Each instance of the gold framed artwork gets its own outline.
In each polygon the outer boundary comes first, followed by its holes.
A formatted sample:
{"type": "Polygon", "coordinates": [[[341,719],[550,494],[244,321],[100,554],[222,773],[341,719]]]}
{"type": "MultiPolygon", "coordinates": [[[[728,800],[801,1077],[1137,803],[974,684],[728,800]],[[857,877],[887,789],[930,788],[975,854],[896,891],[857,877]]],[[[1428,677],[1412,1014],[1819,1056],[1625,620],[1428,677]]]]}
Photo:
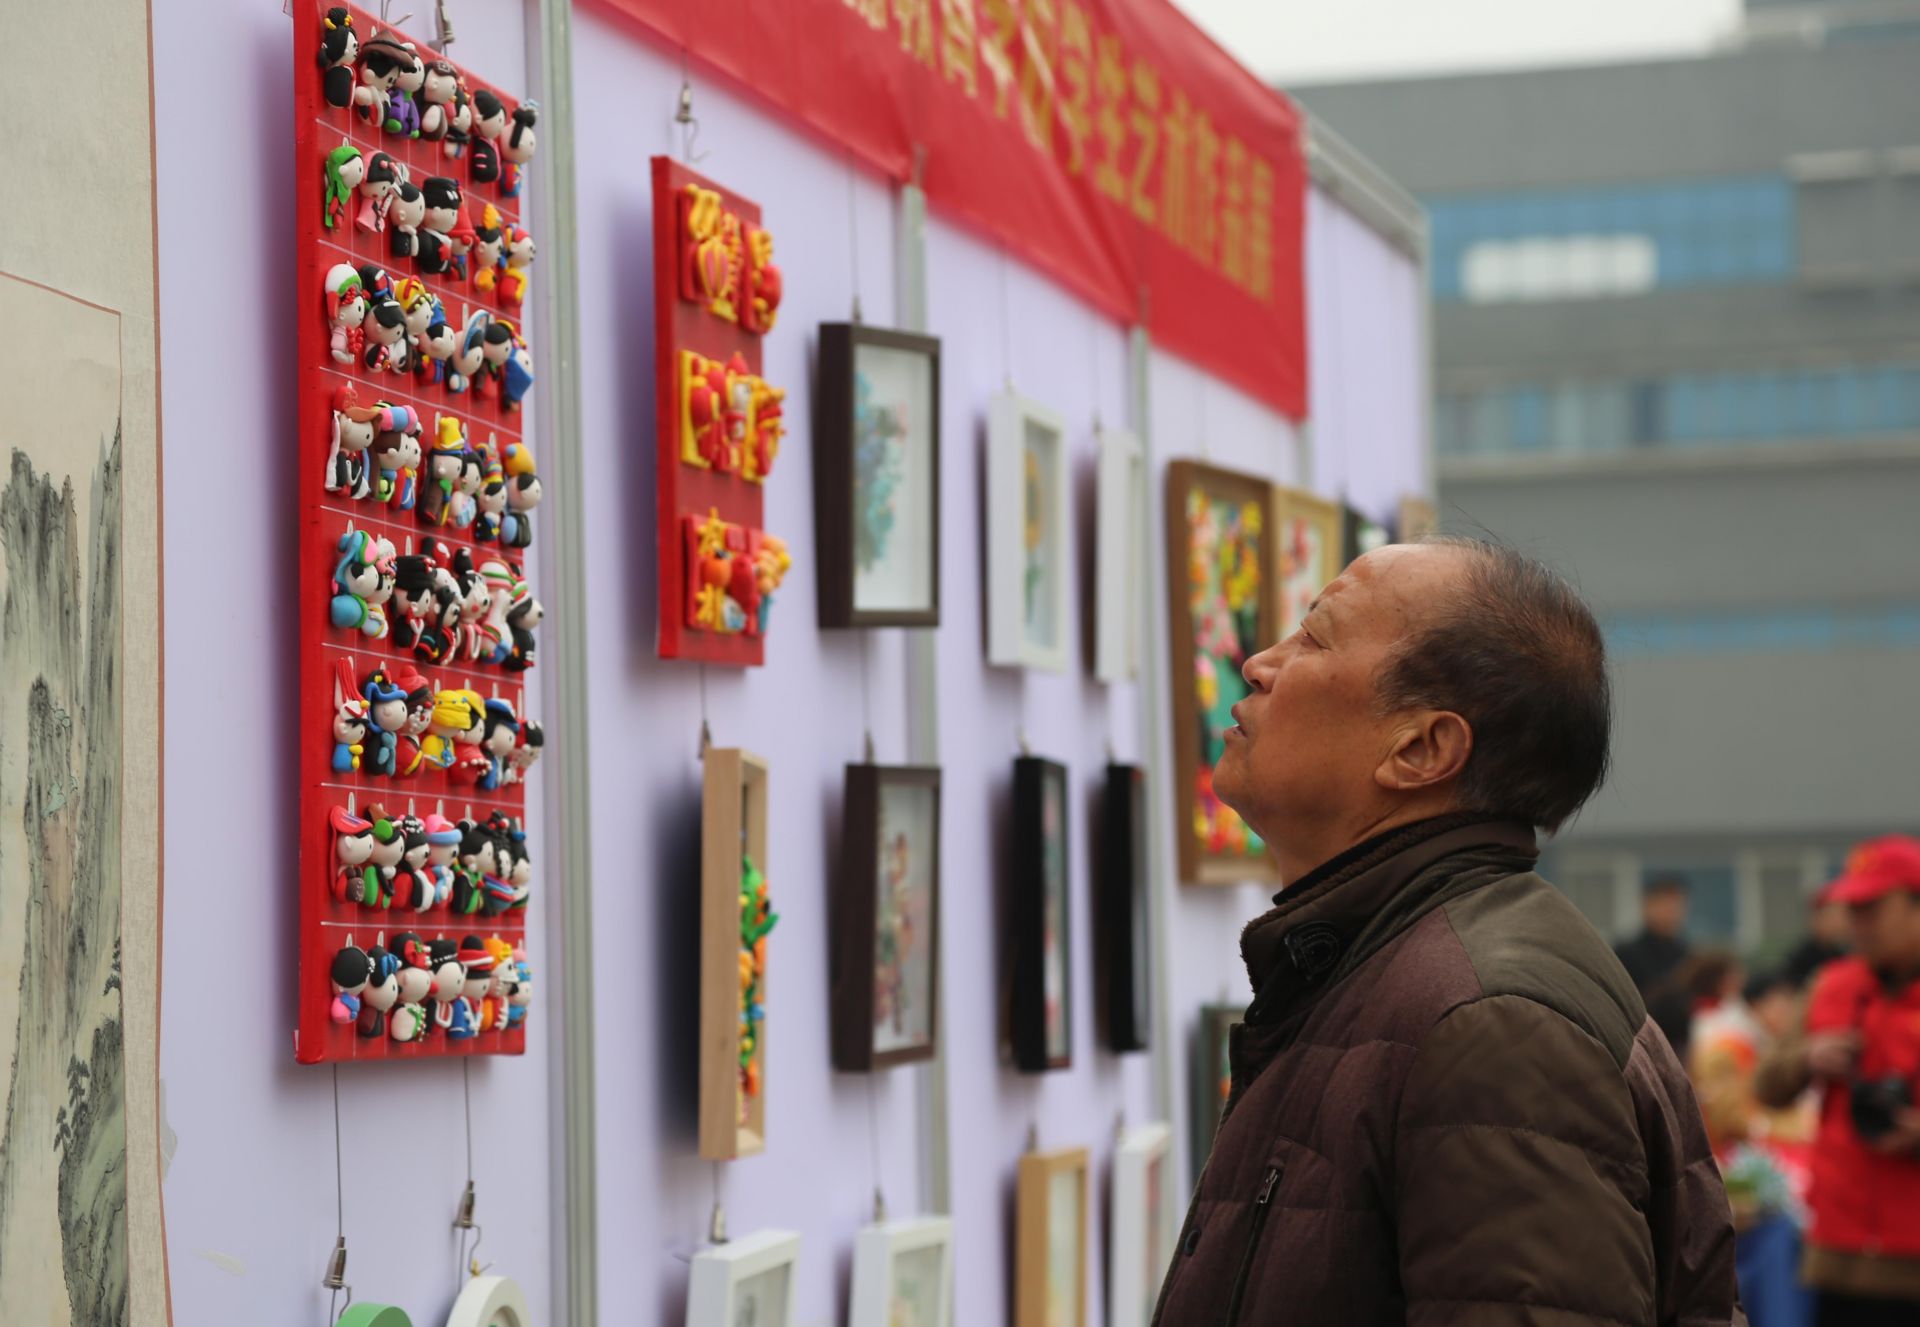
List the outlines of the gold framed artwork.
{"type": "Polygon", "coordinates": [[[1321,589],[1343,570],[1344,514],[1342,506],[1301,490],[1275,488],[1272,501],[1279,556],[1279,611],[1274,640],[1284,639],[1295,632],[1321,589]]]}
{"type": "Polygon", "coordinates": [[[768,937],[778,919],[772,910],[766,874],[768,765],[763,759],[736,748],[709,748],[704,757],[701,848],[700,1028],[698,1129],[700,1157],[710,1160],[728,1160],[761,1152],[765,1146],[765,1056],[768,937]]]}
{"type": "Polygon", "coordinates": [[[1016,1184],[1015,1327],[1085,1327],[1088,1248],[1088,1192],[1089,1152],[1082,1147],[1045,1152],[1031,1152],[1020,1159],[1016,1184]]]}

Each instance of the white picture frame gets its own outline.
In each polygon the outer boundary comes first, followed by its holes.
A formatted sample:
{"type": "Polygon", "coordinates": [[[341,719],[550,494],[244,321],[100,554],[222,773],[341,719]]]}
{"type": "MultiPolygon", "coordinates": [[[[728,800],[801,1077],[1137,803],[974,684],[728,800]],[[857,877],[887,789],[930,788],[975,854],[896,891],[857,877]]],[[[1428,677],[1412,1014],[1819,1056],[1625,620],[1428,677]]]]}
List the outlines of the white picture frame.
{"type": "Polygon", "coordinates": [[[799,1233],[781,1230],[765,1230],[696,1252],[691,1261],[686,1327],[795,1327],[795,1282],[801,1239],[799,1233]]]}
{"type": "Polygon", "coordinates": [[[1163,1122],[1127,1129],[1116,1147],[1112,1190],[1111,1239],[1108,1279],[1109,1324],[1113,1327],[1149,1327],[1177,1236],[1173,1203],[1171,1127],[1163,1122]]]}
{"type": "Polygon", "coordinates": [[[1008,390],[993,397],[989,405],[986,498],[988,663],[1063,673],[1069,670],[1074,632],[1070,473],[1067,436],[1063,417],[1042,405],[1008,390]]]}
{"type": "Polygon", "coordinates": [[[1140,439],[1130,431],[1097,430],[1095,676],[1108,685],[1137,677],[1142,646],[1140,582],[1150,571],[1145,525],[1146,499],[1146,458],[1140,439]]]}
{"type": "Polygon", "coordinates": [[[475,1276],[467,1281],[449,1313],[446,1327],[535,1327],[532,1312],[522,1288],[510,1278],[502,1276],[475,1276]]]}
{"type": "Polygon", "coordinates": [[[941,1217],[924,1217],[866,1226],[857,1232],[854,1253],[849,1327],[890,1327],[897,1322],[908,1321],[916,1327],[952,1327],[954,1259],[951,1219],[941,1217]],[[904,1315],[896,1311],[903,1301],[908,1309],[904,1315]]]}

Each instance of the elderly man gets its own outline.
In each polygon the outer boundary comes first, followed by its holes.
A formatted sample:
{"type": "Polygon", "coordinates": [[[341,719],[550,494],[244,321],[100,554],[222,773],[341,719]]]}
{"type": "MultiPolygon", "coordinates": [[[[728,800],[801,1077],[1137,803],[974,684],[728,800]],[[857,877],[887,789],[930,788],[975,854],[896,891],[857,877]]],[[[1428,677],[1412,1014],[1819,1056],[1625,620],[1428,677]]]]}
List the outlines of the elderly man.
{"type": "Polygon", "coordinates": [[[1537,831],[1554,832],[1602,783],[1608,760],[1610,701],[1601,631],[1576,592],[1540,564],[1492,543],[1445,540],[1380,549],[1358,560],[1320,594],[1297,633],[1253,658],[1214,787],[1272,847],[1287,887],[1242,938],[1255,998],[1233,1040],[1231,1098],[1168,1273],[1155,1321],[1163,1327],[1252,1327],[1257,1324],[1472,1324],[1476,1327],[1641,1327],[1745,1323],[1736,1305],[1734,1243],[1728,1204],[1687,1079],[1609,946],[1535,870],[1537,831]]]}

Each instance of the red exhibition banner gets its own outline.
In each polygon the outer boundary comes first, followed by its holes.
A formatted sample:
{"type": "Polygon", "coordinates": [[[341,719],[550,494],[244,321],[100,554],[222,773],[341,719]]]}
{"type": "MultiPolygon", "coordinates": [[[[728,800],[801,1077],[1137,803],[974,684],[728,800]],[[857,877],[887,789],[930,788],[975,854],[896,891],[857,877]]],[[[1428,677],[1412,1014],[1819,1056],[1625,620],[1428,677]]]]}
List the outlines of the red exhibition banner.
{"type": "Polygon", "coordinates": [[[635,25],[724,74],[893,179],[910,180],[919,148],[921,182],[932,205],[1003,243],[1119,321],[1143,323],[1157,343],[1295,419],[1308,411],[1303,247],[1306,173],[1298,109],[1232,59],[1165,0],[597,0],[590,7],[635,25]]]}

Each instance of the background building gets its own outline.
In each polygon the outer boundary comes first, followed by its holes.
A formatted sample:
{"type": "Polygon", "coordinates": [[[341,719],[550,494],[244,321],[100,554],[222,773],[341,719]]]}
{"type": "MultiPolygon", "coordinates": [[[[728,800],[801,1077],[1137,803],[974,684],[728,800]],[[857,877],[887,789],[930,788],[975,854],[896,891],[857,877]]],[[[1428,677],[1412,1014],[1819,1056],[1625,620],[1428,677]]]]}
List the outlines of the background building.
{"type": "Polygon", "coordinates": [[[1697,937],[1757,948],[1779,943],[1802,924],[1804,893],[1827,878],[1851,840],[1920,822],[1920,3],[1749,3],[1747,26],[1724,50],[1700,58],[1292,89],[1310,110],[1420,196],[1430,210],[1440,498],[1449,528],[1481,525],[1574,571],[1605,617],[1616,661],[1619,715],[1614,782],[1550,852],[1555,877],[1604,930],[1636,919],[1643,877],[1675,868],[1693,879],[1697,937]]]}

